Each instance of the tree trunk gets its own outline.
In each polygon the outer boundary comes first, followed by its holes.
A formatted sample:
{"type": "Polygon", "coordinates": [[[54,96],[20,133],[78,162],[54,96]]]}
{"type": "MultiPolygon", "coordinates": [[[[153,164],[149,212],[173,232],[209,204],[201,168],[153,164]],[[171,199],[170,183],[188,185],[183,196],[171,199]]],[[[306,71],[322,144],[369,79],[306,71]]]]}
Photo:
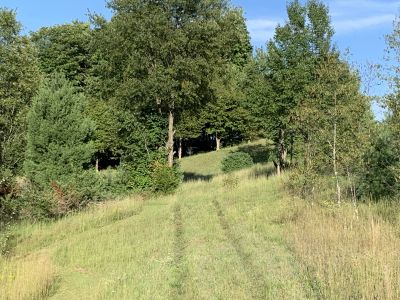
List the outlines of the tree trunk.
{"type": "Polygon", "coordinates": [[[216,133],[216,151],[219,151],[221,146],[221,137],[220,139],[216,133]]]}
{"type": "Polygon", "coordinates": [[[310,135],[307,133],[305,133],[304,138],[305,151],[304,158],[304,163],[303,161],[304,166],[304,170],[308,171],[311,165],[311,152],[310,141],[311,143],[310,135]]]}
{"type": "Polygon", "coordinates": [[[341,200],[341,192],[338,175],[337,164],[336,152],[337,136],[337,127],[336,120],[334,124],[333,141],[333,162],[334,174],[336,182],[336,190],[337,202],[340,206],[341,200]]]}
{"type": "Polygon", "coordinates": [[[293,165],[294,149],[294,138],[292,133],[290,143],[290,167],[294,166],[293,165]]]}
{"type": "Polygon", "coordinates": [[[278,155],[276,167],[277,171],[277,175],[280,176],[283,172],[283,171],[285,164],[287,153],[287,151],[284,142],[285,133],[283,129],[280,129],[279,134],[278,146],[277,153],[278,155]]]}
{"type": "Polygon", "coordinates": [[[180,136],[179,141],[178,156],[179,160],[183,159],[182,158],[182,139],[180,136]]]}
{"type": "Polygon", "coordinates": [[[168,153],[168,166],[172,168],[173,167],[174,151],[174,133],[175,135],[174,128],[174,116],[172,110],[169,112],[168,127],[168,138],[166,146],[168,153]]]}
{"type": "Polygon", "coordinates": [[[96,158],[96,162],[95,167],[96,172],[99,172],[99,160],[100,159],[96,158]]]}
{"type": "Polygon", "coordinates": [[[332,149],[333,153],[332,152],[333,162],[334,174],[336,182],[336,192],[337,202],[340,206],[341,202],[341,190],[339,182],[337,166],[337,148],[336,150],[337,144],[337,95],[335,91],[334,93],[334,97],[335,113],[334,118],[333,139],[333,145],[332,149]]]}

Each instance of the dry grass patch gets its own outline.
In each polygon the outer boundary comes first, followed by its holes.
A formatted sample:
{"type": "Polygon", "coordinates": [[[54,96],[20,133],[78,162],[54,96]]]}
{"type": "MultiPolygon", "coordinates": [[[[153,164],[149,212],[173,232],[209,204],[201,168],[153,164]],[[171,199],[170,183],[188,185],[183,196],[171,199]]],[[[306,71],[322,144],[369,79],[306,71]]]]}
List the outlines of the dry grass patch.
{"type": "Polygon", "coordinates": [[[333,205],[329,207],[322,207],[318,205],[306,205],[298,208],[297,217],[293,222],[288,233],[290,244],[297,257],[304,263],[311,284],[318,297],[325,299],[400,299],[400,262],[398,254],[400,247],[400,239],[396,234],[393,226],[375,214],[371,208],[366,205],[361,205],[357,212],[352,205],[344,205],[340,208],[333,205]]]}
{"type": "Polygon", "coordinates": [[[27,299],[42,299],[50,295],[57,277],[56,269],[49,255],[45,253],[36,253],[23,258],[15,258],[2,262],[0,260],[0,299],[20,300],[27,299]]]}

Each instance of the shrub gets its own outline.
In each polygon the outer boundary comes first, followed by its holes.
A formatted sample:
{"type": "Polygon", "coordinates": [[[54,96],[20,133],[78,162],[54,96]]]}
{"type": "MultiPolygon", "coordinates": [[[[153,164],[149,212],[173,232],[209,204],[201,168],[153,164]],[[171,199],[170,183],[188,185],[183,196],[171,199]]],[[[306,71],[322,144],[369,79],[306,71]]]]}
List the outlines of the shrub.
{"type": "Polygon", "coordinates": [[[40,220],[50,218],[56,218],[68,214],[69,212],[78,210],[93,202],[97,202],[114,198],[126,192],[126,188],[122,180],[123,174],[119,169],[103,171],[97,174],[94,170],[87,170],[76,174],[72,174],[68,177],[63,177],[62,181],[53,181],[46,187],[42,187],[36,184],[32,183],[26,186],[16,200],[20,205],[20,215],[21,219],[40,220]]]}
{"type": "Polygon", "coordinates": [[[228,173],[234,171],[243,169],[248,168],[254,165],[252,158],[248,153],[240,152],[235,152],[230,154],[226,157],[224,159],[222,162],[222,170],[224,173],[228,173]]]}
{"type": "Polygon", "coordinates": [[[151,176],[151,190],[156,193],[169,194],[174,192],[178,187],[182,180],[182,174],[180,171],[179,165],[176,165],[171,169],[165,162],[161,161],[156,161],[153,165],[151,176]]]}
{"type": "Polygon", "coordinates": [[[394,142],[395,137],[391,134],[387,132],[384,132],[374,140],[371,149],[366,154],[364,158],[365,170],[361,176],[359,193],[365,196],[376,200],[380,198],[392,197],[400,193],[399,173],[400,167],[399,149],[394,142]]]}
{"type": "Polygon", "coordinates": [[[22,196],[23,202],[22,213],[30,218],[37,219],[63,215],[69,211],[82,207],[89,201],[95,201],[102,198],[100,191],[101,182],[95,172],[85,170],[89,165],[94,152],[93,135],[94,125],[92,121],[85,116],[86,98],[61,74],[55,74],[42,85],[33,102],[27,117],[27,142],[26,159],[24,165],[27,177],[31,186],[25,190],[22,196]]]}

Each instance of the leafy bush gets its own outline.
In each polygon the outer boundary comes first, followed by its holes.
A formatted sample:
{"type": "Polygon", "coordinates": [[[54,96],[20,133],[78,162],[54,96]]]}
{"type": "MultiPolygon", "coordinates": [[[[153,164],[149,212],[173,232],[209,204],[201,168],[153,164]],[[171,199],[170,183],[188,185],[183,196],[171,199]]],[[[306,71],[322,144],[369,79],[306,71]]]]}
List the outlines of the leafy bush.
{"type": "Polygon", "coordinates": [[[156,193],[169,194],[174,192],[178,187],[182,180],[182,173],[180,172],[179,165],[175,165],[172,169],[164,162],[156,161],[153,165],[151,176],[151,190],[156,193]]]}
{"type": "Polygon", "coordinates": [[[122,179],[124,175],[120,169],[115,170],[108,170],[98,173],[93,170],[87,170],[69,177],[64,177],[62,181],[53,181],[45,188],[39,186],[35,184],[31,184],[23,191],[18,200],[21,204],[21,217],[25,219],[37,220],[49,218],[60,217],[72,211],[78,210],[93,202],[97,202],[117,197],[126,193],[127,191],[125,183],[122,179]]]}
{"type": "Polygon", "coordinates": [[[224,173],[228,173],[234,171],[243,169],[248,168],[254,165],[252,158],[248,153],[242,152],[235,152],[230,154],[226,157],[224,159],[222,162],[222,170],[224,173]]]}
{"type": "Polygon", "coordinates": [[[365,164],[365,170],[362,175],[359,193],[365,196],[376,200],[377,199],[387,197],[392,197],[400,193],[399,175],[400,165],[399,150],[395,143],[393,142],[394,138],[392,134],[384,132],[376,138],[370,150],[366,154],[364,158],[365,164]]]}

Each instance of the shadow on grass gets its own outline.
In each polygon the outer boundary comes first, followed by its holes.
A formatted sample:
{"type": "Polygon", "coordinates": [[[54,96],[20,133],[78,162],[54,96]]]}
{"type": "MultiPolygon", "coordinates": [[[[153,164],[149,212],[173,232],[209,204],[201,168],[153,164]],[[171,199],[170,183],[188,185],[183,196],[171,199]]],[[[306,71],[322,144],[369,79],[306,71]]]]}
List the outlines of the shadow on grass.
{"type": "Polygon", "coordinates": [[[211,180],[213,177],[213,175],[205,175],[189,172],[184,172],[184,182],[193,181],[211,181],[211,180]]]}
{"type": "Polygon", "coordinates": [[[272,165],[268,165],[270,166],[262,166],[264,167],[257,168],[251,172],[250,176],[254,178],[259,178],[264,177],[268,178],[271,176],[277,175],[276,174],[276,170],[274,166],[272,165]]]}
{"type": "Polygon", "coordinates": [[[266,145],[260,144],[256,144],[258,145],[244,145],[239,147],[237,151],[248,153],[252,158],[254,163],[267,163],[269,159],[271,150],[271,148],[266,145]]]}

